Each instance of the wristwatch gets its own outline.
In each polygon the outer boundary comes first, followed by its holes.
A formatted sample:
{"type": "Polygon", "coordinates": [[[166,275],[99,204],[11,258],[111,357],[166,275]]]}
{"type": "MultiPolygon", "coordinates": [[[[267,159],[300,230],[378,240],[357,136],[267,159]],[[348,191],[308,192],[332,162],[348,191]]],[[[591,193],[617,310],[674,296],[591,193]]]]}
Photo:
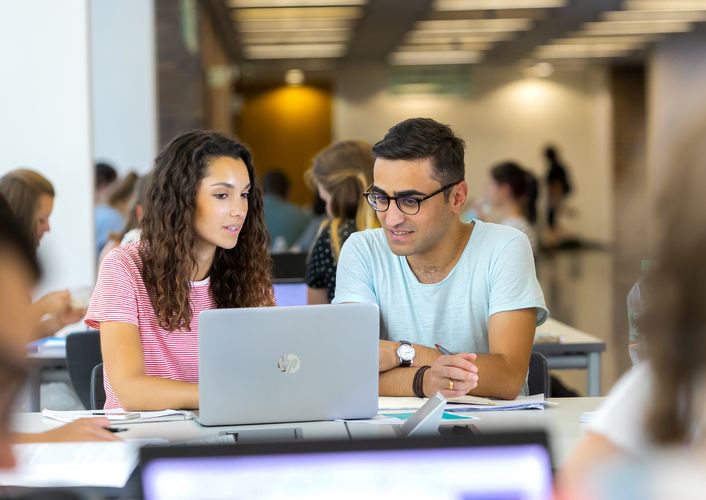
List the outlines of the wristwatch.
{"type": "Polygon", "coordinates": [[[398,347],[396,352],[400,362],[399,367],[407,367],[411,366],[414,360],[416,354],[415,350],[413,346],[410,342],[403,340],[398,347]]]}

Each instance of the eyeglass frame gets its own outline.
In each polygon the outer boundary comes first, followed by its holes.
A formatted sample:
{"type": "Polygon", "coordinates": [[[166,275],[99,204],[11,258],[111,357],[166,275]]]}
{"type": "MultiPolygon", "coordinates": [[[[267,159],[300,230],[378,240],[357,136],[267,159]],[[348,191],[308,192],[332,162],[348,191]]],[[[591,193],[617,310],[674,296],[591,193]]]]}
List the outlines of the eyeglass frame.
{"type": "Polygon", "coordinates": [[[384,193],[380,193],[373,191],[369,191],[374,187],[374,183],[370,185],[366,191],[362,195],[366,200],[369,206],[376,212],[386,212],[389,208],[391,204],[390,201],[394,200],[397,207],[400,212],[406,215],[417,215],[421,209],[421,204],[422,202],[443,192],[465,180],[466,179],[461,179],[441,187],[440,189],[430,194],[426,195],[421,198],[415,198],[414,195],[398,196],[390,196],[384,193]],[[414,199],[417,203],[417,210],[413,213],[407,213],[400,207],[399,199],[414,199]],[[376,209],[370,201],[369,196],[373,195],[381,195],[386,197],[388,201],[386,209],[376,209]]]}

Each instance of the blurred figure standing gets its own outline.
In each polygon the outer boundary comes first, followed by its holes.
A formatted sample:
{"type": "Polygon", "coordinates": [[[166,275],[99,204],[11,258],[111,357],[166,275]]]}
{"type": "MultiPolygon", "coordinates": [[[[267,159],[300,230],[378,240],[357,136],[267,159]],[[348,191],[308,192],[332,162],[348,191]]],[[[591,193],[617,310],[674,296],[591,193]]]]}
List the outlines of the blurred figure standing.
{"type": "Polygon", "coordinates": [[[545,180],[547,188],[547,225],[549,233],[548,238],[557,244],[559,239],[558,230],[558,224],[557,220],[565,200],[572,191],[572,187],[568,172],[564,164],[560,158],[559,152],[555,146],[549,145],[544,149],[544,155],[547,161],[547,172],[545,180]]]}

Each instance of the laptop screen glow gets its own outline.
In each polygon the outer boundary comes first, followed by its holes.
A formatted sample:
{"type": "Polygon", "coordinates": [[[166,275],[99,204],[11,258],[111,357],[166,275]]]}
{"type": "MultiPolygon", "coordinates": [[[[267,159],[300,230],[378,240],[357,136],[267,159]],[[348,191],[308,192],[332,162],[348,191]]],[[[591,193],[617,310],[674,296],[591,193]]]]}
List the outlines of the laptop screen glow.
{"type": "Polygon", "coordinates": [[[322,499],[341,498],[362,499],[423,498],[465,500],[543,500],[552,498],[551,461],[545,448],[537,444],[435,449],[409,449],[242,456],[162,458],[149,461],[141,470],[145,500],[173,500],[203,498],[214,499],[322,499]]]}
{"type": "Polygon", "coordinates": [[[277,306],[292,306],[307,305],[307,287],[306,283],[275,283],[273,286],[275,298],[277,306]]]}

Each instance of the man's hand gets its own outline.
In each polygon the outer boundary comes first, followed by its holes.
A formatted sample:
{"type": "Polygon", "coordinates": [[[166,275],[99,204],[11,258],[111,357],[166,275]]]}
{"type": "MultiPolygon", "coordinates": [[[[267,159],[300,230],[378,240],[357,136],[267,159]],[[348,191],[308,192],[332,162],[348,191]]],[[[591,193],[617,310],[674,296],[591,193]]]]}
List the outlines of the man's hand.
{"type": "Polygon", "coordinates": [[[466,395],[478,385],[478,369],[474,362],[477,356],[472,353],[460,353],[458,354],[440,356],[434,361],[429,370],[424,374],[423,391],[426,396],[431,397],[439,391],[446,399],[466,395]]]}

